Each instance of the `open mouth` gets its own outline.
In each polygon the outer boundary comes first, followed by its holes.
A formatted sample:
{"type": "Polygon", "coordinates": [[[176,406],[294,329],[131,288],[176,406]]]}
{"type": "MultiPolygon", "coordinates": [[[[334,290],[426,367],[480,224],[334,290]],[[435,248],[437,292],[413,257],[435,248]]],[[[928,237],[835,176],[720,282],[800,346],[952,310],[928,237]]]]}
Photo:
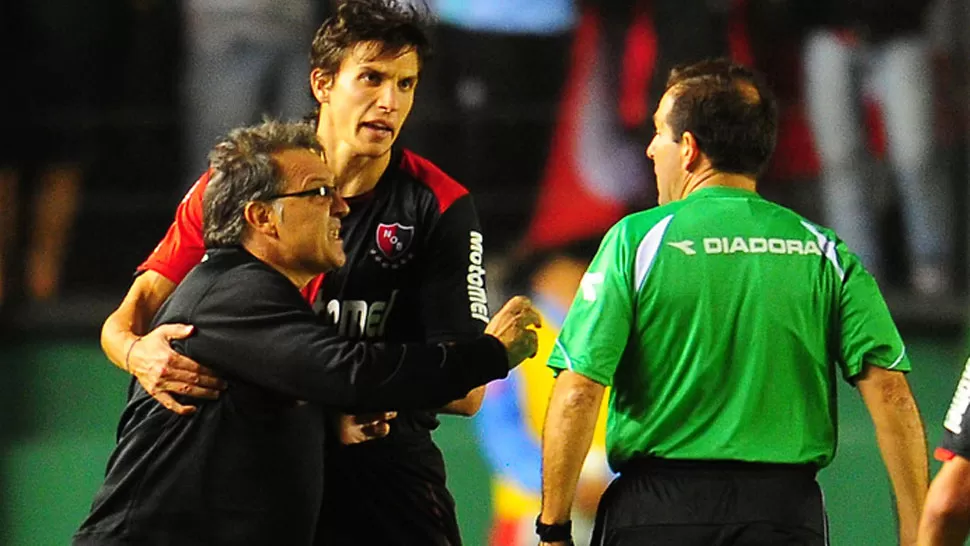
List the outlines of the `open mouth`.
{"type": "Polygon", "coordinates": [[[393,135],[393,128],[388,124],[384,122],[380,121],[369,121],[361,123],[361,127],[389,136],[393,135]]]}
{"type": "Polygon", "coordinates": [[[340,235],[340,230],[341,226],[340,223],[335,223],[330,226],[327,232],[327,236],[329,240],[336,242],[342,242],[340,235]]]}

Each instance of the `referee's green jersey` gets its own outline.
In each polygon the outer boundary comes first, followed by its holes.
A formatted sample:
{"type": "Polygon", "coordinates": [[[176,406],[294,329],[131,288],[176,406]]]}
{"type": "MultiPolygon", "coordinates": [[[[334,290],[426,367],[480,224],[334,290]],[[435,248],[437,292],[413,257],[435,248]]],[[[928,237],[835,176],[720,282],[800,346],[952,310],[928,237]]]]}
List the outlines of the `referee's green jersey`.
{"type": "Polygon", "coordinates": [[[607,448],[613,469],[635,455],[677,459],[721,459],[762,462],[828,464],[834,455],[836,440],[836,377],[852,378],[861,372],[864,363],[901,371],[911,369],[904,346],[873,278],[833,232],[747,190],[712,186],[692,193],[685,199],[626,217],[608,232],[581,283],[548,364],[555,369],[569,369],[611,388],[607,426],[607,448]]]}

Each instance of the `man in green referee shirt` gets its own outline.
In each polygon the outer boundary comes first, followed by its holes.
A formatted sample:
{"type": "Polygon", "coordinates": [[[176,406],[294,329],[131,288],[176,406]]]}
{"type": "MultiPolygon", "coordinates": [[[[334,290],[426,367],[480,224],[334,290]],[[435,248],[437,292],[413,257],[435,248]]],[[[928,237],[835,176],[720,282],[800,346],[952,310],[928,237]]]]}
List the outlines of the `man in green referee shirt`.
{"type": "Polygon", "coordinates": [[[775,102],[759,77],[742,67],[719,59],[674,70],[654,118],[657,131],[646,152],[654,162],[661,206],[625,217],[607,233],[566,318],[548,365],[558,372],[543,431],[543,501],[536,528],[543,544],[567,544],[573,495],[605,388],[611,388],[607,426],[607,449],[611,466],[619,474],[601,499],[592,543],[611,545],[828,545],[826,517],[816,472],[830,463],[836,446],[836,386],[839,376],[857,387],[873,419],[876,435],[896,495],[901,544],[915,544],[918,517],[927,491],[928,465],[924,430],[904,373],[911,368],[902,342],[874,280],[835,234],[756,194],[756,179],[773,153],[777,121],[775,102]]]}

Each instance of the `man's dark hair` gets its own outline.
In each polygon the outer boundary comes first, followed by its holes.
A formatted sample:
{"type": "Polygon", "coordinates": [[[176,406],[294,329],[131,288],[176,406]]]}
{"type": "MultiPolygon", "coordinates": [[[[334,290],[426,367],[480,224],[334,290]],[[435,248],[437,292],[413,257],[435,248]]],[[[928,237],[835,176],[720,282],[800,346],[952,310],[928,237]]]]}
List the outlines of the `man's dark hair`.
{"type": "Polygon", "coordinates": [[[325,20],[316,33],[311,46],[310,61],[311,69],[320,69],[329,74],[336,74],[344,58],[353,47],[362,42],[376,42],[380,48],[374,51],[375,55],[402,53],[411,48],[417,53],[419,70],[432,53],[427,30],[431,22],[427,7],[419,8],[416,4],[393,0],[346,0],[339,5],[334,15],[325,20]]]}
{"type": "Polygon", "coordinates": [[[203,197],[203,239],[207,248],[241,245],[246,222],[243,215],[246,204],[251,201],[264,201],[282,192],[284,183],[280,166],[271,155],[289,149],[305,149],[323,154],[312,125],[305,123],[287,123],[271,120],[254,126],[234,129],[216,145],[209,155],[210,163],[210,179],[203,197]]]}
{"type": "Polygon", "coordinates": [[[777,107],[772,93],[759,75],[750,69],[725,59],[712,59],[672,69],[665,88],[673,94],[674,102],[666,120],[675,140],[679,141],[684,132],[690,132],[695,138],[701,151],[707,156],[717,171],[757,176],[761,174],[767,165],[775,148],[777,131],[777,107]]]}

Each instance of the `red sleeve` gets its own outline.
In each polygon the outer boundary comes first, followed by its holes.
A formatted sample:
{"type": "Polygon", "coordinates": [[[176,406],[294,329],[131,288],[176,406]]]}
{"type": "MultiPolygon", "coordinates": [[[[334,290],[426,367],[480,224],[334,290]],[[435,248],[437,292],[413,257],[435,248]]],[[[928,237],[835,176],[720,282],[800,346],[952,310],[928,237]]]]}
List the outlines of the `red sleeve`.
{"type": "Polygon", "coordinates": [[[948,461],[954,458],[956,455],[955,453],[945,448],[941,447],[937,447],[934,452],[934,458],[939,461],[944,462],[948,461]]]}
{"type": "Polygon", "coordinates": [[[176,284],[180,282],[194,266],[200,262],[205,252],[202,233],[203,208],[202,204],[204,191],[209,181],[209,173],[205,172],[190,189],[177,208],[174,220],[164,237],[151,254],[138,268],[138,272],[154,270],[176,284]]]}

